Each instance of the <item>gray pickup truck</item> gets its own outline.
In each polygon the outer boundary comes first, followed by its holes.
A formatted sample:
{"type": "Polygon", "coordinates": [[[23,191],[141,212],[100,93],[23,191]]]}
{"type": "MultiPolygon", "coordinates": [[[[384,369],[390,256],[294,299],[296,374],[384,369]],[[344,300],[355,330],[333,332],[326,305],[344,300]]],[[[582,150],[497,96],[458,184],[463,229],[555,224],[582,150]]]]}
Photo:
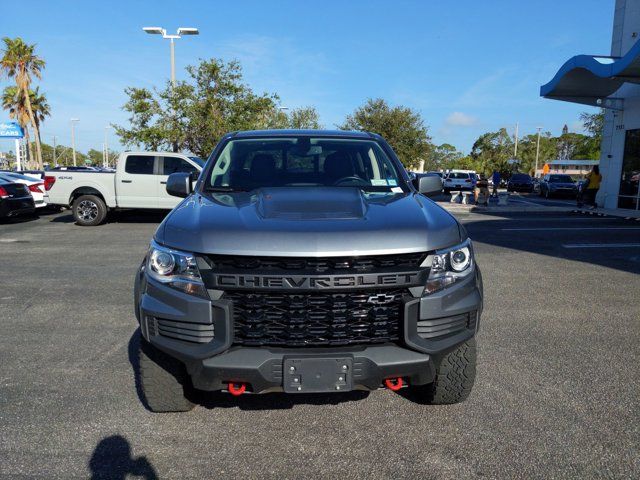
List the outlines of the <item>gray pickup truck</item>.
{"type": "Polygon", "coordinates": [[[190,173],[195,177],[201,172],[204,163],[200,158],[177,153],[159,152],[125,152],[120,155],[115,172],[63,170],[47,171],[45,178],[45,200],[48,204],[71,207],[76,224],[83,226],[93,226],[101,224],[106,218],[109,210],[118,209],[172,209],[180,202],[177,198],[168,194],[165,188],[169,174],[180,172],[190,173]]]}
{"type": "Polygon", "coordinates": [[[470,240],[463,226],[426,196],[441,191],[441,180],[435,176],[411,179],[388,144],[378,135],[360,132],[296,130],[238,132],[226,135],[215,148],[193,190],[189,174],[179,172],[169,177],[166,188],[170,194],[184,198],[157,229],[135,279],[135,313],[140,325],[140,382],[148,407],[155,412],[191,410],[195,391],[226,391],[233,395],[270,392],[313,393],[409,388],[423,402],[437,404],[458,403],[468,396],[474,383],[476,363],[476,337],[483,305],[482,280],[470,240]]]}

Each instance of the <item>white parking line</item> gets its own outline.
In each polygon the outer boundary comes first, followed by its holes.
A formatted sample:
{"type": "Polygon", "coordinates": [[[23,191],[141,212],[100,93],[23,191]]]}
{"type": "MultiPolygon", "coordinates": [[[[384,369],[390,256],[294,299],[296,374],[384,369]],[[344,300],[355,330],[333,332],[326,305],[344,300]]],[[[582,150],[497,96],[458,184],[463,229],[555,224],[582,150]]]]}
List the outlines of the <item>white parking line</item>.
{"type": "Polygon", "coordinates": [[[636,230],[640,230],[640,227],[608,227],[603,227],[542,227],[520,228],[502,228],[501,231],[554,231],[577,230],[636,230]]]}
{"type": "Polygon", "coordinates": [[[563,244],[562,246],[568,249],[591,248],[633,248],[640,247],[640,243],[601,243],[597,244],[563,244]]]}

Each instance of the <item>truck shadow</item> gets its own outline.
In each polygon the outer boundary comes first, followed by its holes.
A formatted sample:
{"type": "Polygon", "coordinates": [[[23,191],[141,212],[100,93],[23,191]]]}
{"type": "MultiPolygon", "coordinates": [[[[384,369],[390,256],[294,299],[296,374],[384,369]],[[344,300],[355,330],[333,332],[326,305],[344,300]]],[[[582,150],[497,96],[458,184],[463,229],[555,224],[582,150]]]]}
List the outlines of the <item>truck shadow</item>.
{"type": "MultiPolygon", "coordinates": [[[[160,223],[171,210],[130,210],[128,211],[115,211],[109,213],[106,220],[101,226],[113,223],[128,224],[132,224],[134,223],[141,224],[160,223]]],[[[73,215],[70,210],[64,210],[63,212],[52,217],[49,221],[56,223],[74,223],[73,215]]]]}
{"type": "MultiPolygon", "coordinates": [[[[258,395],[244,395],[236,397],[224,392],[208,392],[193,390],[187,394],[189,400],[197,405],[208,409],[225,408],[237,408],[241,410],[277,410],[290,409],[297,405],[337,405],[343,403],[363,400],[367,398],[370,392],[366,391],[354,391],[342,393],[316,394],[297,394],[291,395],[277,392],[258,395]]],[[[145,400],[140,381],[140,368],[138,352],[141,338],[139,327],[131,336],[128,346],[128,358],[134,374],[135,387],[138,398],[146,410],[150,410],[145,400]]]]}

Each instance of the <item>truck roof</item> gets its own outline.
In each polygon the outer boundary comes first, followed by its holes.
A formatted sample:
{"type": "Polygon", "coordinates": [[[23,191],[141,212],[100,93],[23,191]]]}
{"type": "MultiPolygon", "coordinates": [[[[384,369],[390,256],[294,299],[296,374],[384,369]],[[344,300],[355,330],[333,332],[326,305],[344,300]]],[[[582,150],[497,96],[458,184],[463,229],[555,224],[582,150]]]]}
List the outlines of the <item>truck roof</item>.
{"type": "Polygon", "coordinates": [[[369,132],[340,130],[325,130],[303,129],[272,129],[268,130],[258,130],[240,131],[230,134],[234,137],[263,137],[286,136],[307,136],[330,137],[366,138],[375,138],[375,136],[369,132]]]}

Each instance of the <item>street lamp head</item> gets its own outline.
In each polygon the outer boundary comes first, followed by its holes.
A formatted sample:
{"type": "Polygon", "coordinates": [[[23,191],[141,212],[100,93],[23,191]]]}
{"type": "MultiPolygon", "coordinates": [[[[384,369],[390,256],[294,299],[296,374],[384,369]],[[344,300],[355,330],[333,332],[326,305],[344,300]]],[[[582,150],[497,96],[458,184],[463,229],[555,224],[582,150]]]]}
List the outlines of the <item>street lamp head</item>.
{"type": "Polygon", "coordinates": [[[178,28],[177,33],[179,35],[197,35],[199,34],[199,30],[197,28],[187,27],[182,27],[178,28]]]}
{"type": "Polygon", "coordinates": [[[164,35],[165,33],[164,29],[163,29],[160,27],[143,27],[143,29],[146,33],[151,34],[157,34],[164,35]]]}

